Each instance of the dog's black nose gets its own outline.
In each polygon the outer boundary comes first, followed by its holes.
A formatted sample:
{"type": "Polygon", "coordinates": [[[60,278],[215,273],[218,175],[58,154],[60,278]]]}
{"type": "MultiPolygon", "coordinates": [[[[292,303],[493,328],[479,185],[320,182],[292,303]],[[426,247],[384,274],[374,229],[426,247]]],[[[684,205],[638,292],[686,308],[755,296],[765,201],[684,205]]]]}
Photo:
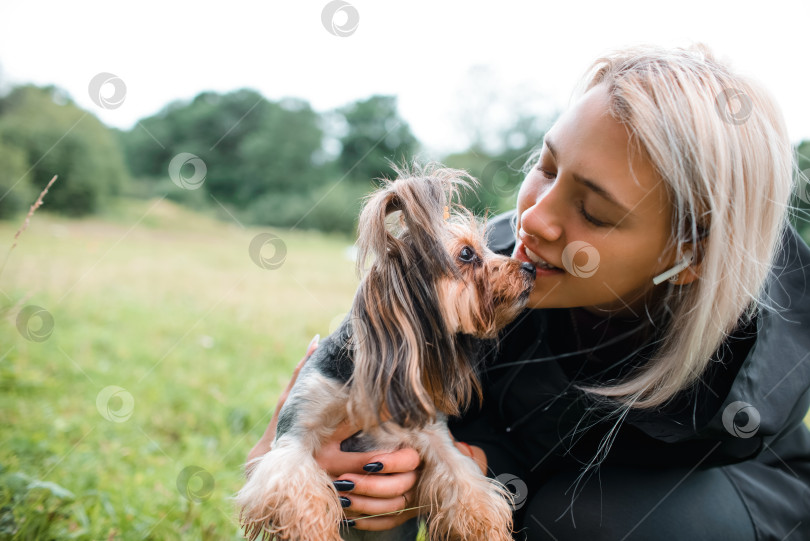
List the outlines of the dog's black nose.
{"type": "Polygon", "coordinates": [[[533,277],[537,276],[536,275],[536,270],[535,266],[531,263],[527,262],[523,262],[521,266],[522,270],[529,272],[529,274],[533,277]]]}

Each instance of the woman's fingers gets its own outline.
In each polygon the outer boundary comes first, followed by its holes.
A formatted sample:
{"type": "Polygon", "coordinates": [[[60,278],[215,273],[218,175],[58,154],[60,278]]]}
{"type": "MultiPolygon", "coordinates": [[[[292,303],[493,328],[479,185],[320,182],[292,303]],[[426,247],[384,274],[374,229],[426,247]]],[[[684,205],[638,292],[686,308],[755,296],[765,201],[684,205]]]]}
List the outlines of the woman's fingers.
{"type": "Polygon", "coordinates": [[[393,498],[382,499],[356,495],[351,496],[351,505],[345,511],[347,519],[352,520],[354,529],[373,531],[388,530],[397,526],[418,515],[420,510],[415,507],[410,503],[414,498],[412,491],[393,498]]]}
{"type": "MultiPolygon", "coordinates": [[[[344,420],[316,456],[319,465],[338,481],[336,487],[346,505],[346,516],[355,523],[353,527],[361,530],[378,531],[391,529],[418,515],[418,509],[409,509],[408,497],[416,484],[420,461],[418,453],[412,449],[402,449],[390,452],[373,451],[364,453],[344,452],[340,450],[341,442],[355,434],[359,429],[344,420]]],[[[291,380],[279,397],[273,416],[264,435],[249,454],[248,462],[266,453],[275,437],[279,414],[301,370],[318,345],[318,335],[309,344],[305,355],[294,369],[291,380]]]]}
{"type": "Polygon", "coordinates": [[[417,474],[414,470],[409,472],[382,475],[376,474],[372,475],[350,474],[341,475],[336,485],[342,496],[346,496],[351,499],[354,494],[374,498],[390,499],[400,497],[407,492],[412,490],[417,480],[417,474]],[[353,484],[353,488],[345,490],[345,494],[340,490],[344,486],[348,486],[347,481],[353,484]]]}
{"type": "Polygon", "coordinates": [[[364,473],[363,466],[371,462],[374,456],[380,455],[378,451],[362,453],[340,451],[341,442],[359,430],[345,420],[337,428],[328,441],[324,443],[315,456],[316,461],[332,478],[336,478],[347,472],[364,473]]]}
{"type": "Polygon", "coordinates": [[[415,517],[419,514],[418,510],[409,510],[401,513],[397,513],[380,516],[370,517],[359,516],[352,519],[354,529],[370,531],[378,531],[389,530],[398,526],[410,519],[415,517]]]}
{"type": "MultiPolygon", "coordinates": [[[[375,531],[391,529],[418,515],[420,510],[415,508],[413,490],[418,478],[418,472],[414,469],[399,473],[380,473],[366,474],[348,473],[341,476],[335,484],[345,506],[344,512],[348,518],[355,521],[355,528],[364,530],[375,531]]],[[[404,458],[399,464],[404,468],[414,463],[408,457],[409,453],[402,453],[404,458]]],[[[391,453],[376,456],[385,461],[391,453]]]]}
{"type": "Polygon", "coordinates": [[[321,448],[315,456],[317,463],[335,479],[345,473],[356,473],[360,474],[375,473],[396,473],[416,470],[420,464],[419,454],[413,449],[407,448],[389,452],[372,451],[368,452],[344,452],[340,450],[340,443],[354,434],[360,429],[344,420],[338,426],[328,441],[321,448]]]}
{"type": "Polygon", "coordinates": [[[418,454],[414,449],[409,448],[405,448],[396,451],[379,454],[370,457],[368,462],[364,466],[364,471],[372,473],[395,473],[412,471],[418,468],[420,464],[420,458],[418,454]]]}
{"type": "Polygon", "coordinates": [[[390,498],[375,498],[353,493],[342,493],[341,496],[349,500],[350,504],[345,510],[346,517],[353,518],[359,516],[363,516],[394,513],[400,513],[413,507],[409,502],[413,499],[412,491],[408,491],[407,493],[390,498]]]}

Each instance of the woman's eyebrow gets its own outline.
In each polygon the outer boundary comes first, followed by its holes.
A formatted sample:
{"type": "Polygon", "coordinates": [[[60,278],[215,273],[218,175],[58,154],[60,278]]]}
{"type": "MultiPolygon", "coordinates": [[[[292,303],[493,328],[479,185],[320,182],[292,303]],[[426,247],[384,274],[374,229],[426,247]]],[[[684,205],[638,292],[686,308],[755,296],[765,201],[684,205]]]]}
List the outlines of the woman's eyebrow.
{"type": "MultiPolygon", "coordinates": [[[[631,216],[631,212],[622,204],[609,192],[605,189],[597,182],[583,177],[573,172],[571,176],[577,182],[587,187],[592,191],[610,203],[618,207],[627,217],[631,216]]],[[[546,136],[544,139],[544,144],[551,154],[553,158],[557,161],[557,155],[554,146],[546,136]]]]}

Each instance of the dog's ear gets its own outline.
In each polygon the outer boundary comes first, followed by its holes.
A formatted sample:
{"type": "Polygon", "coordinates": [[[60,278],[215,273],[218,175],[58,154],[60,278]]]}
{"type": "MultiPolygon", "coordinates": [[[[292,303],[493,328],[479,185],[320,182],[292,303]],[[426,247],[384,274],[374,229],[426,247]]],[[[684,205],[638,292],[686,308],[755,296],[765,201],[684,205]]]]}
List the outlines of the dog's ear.
{"type": "Polygon", "coordinates": [[[395,169],[400,174],[395,181],[385,180],[381,188],[372,193],[367,199],[359,220],[358,231],[359,265],[362,270],[369,257],[384,264],[390,258],[399,259],[401,264],[414,265],[426,257],[435,275],[452,274],[456,270],[451,256],[444,249],[447,232],[446,222],[451,201],[458,196],[459,188],[468,186],[475,181],[466,172],[432,165],[421,167],[415,165],[408,169],[395,169]]]}
{"type": "Polygon", "coordinates": [[[440,168],[418,169],[400,172],[396,181],[388,181],[369,197],[360,218],[358,244],[360,269],[364,266],[367,257],[373,256],[374,260],[359,287],[352,308],[352,320],[355,324],[353,357],[354,367],[352,389],[348,406],[353,418],[365,426],[380,421],[383,412],[402,426],[422,426],[435,419],[438,410],[453,415],[472,391],[472,379],[463,367],[457,370],[460,355],[455,346],[455,333],[446,328],[436,287],[440,278],[459,274],[454,255],[448,252],[446,240],[451,233],[445,215],[460,186],[467,185],[464,171],[440,168]]]}

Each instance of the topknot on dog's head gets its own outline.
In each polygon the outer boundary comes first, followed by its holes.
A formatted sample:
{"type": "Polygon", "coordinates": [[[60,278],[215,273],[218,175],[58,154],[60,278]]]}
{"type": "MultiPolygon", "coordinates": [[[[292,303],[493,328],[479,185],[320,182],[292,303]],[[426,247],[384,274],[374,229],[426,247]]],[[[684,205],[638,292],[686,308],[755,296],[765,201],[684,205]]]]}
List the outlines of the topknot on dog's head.
{"type": "Polygon", "coordinates": [[[398,176],[393,180],[383,180],[381,187],[368,196],[359,220],[358,249],[358,269],[365,272],[352,306],[350,343],[354,365],[348,409],[354,421],[364,428],[382,421],[383,412],[403,427],[423,426],[436,419],[437,410],[450,415],[457,414],[477,387],[477,381],[468,360],[468,342],[446,324],[439,290],[442,280],[449,277],[462,280],[462,274],[451,251],[460,228],[472,226],[476,223],[471,213],[456,203],[462,189],[470,187],[477,182],[465,171],[443,167],[437,164],[414,165],[393,168],[398,176]],[[368,258],[373,259],[365,270],[368,258]]]}
{"type": "Polygon", "coordinates": [[[369,258],[373,258],[373,264],[385,264],[393,258],[406,265],[413,264],[427,255],[437,274],[453,273],[455,268],[451,259],[444,249],[444,241],[448,233],[447,222],[456,220],[459,214],[470,215],[468,211],[457,203],[462,190],[470,188],[478,183],[467,171],[445,167],[436,163],[421,165],[415,162],[404,166],[391,165],[397,177],[393,179],[381,179],[382,186],[367,196],[358,224],[358,269],[362,272],[369,258]]]}

